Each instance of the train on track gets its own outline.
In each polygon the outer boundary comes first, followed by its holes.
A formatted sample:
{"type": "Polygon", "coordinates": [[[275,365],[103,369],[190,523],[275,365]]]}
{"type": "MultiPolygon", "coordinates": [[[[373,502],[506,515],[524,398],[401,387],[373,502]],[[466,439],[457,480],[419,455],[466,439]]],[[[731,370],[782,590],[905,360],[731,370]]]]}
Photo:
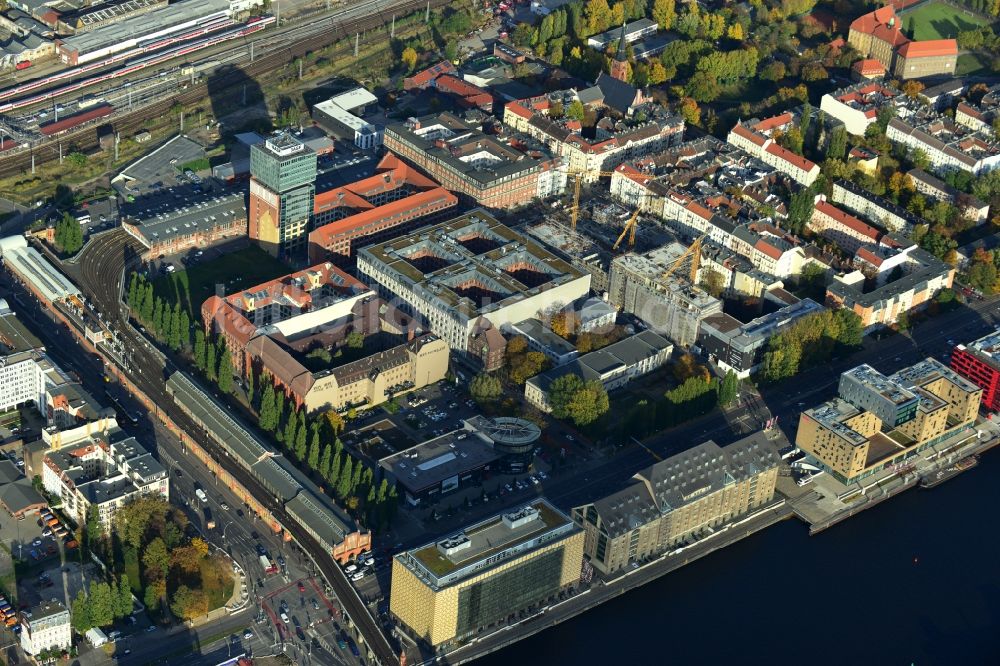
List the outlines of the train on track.
{"type": "Polygon", "coordinates": [[[51,75],[23,83],[0,91],[0,114],[40,103],[66,94],[125,76],[233,39],[244,37],[257,32],[275,23],[275,16],[260,16],[236,26],[228,19],[218,19],[194,30],[179,35],[152,41],[93,63],[64,70],[51,75]],[[66,81],[120,62],[124,65],[109,71],[98,73],[34,95],[29,94],[54,83],[66,81]],[[203,39],[187,41],[203,35],[210,35],[203,39]]]}

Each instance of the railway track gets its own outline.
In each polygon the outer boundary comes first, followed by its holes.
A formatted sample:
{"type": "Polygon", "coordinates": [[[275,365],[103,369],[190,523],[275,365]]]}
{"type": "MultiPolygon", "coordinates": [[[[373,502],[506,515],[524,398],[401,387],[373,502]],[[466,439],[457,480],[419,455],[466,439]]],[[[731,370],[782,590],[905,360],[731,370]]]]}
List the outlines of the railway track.
{"type": "MultiPolygon", "coordinates": [[[[227,71],[212,76],[213,94],[246,80],[252,79],[282,67],[296,58],[326,46],[335,41],[363,32],[389,25],[393,15],[400,16],[425,8],[428,4],[426,0],[405,0],[387,10],[381,10],[370,16],[340,21],[329,29],[302,39],[287,39],[284,47],[270,50],[256,58],[252,63],[244,61],[227,71]]],[[[33,159],[36,166],[59,159],[61,143],[63,147],[73,146],[76,150],[87,152],[98,146],[97,128],[97,124],[66,133],[57,138],[36,145],[29,151],[6,155],[0,161],[0,179],[22,175],[30,175],[33,159]]],[[[119,134],[129,135],[138,132],[147,120],[167,115],[175,104],[187,105],[209,98],[208,82],[203,81],[137,110],[116,116],[109,122],[119,134]]],[[[429,0],[430,7],[435,8],[448,4],[448,0],[429,0]]],[[[349,46],[331,54],[337,57],[353,52],[349,46]]]]}

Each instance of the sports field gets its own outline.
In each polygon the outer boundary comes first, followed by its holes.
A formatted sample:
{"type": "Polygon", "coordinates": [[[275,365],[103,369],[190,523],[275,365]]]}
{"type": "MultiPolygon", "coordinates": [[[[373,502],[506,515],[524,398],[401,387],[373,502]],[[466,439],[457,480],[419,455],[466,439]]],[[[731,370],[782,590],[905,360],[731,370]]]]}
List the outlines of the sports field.
{"type": "Polygon", "coordinates": [[[911,35],[914,40],[927,40],[956,38],[959,31],[969,30],[988,25],[986,21],[965,10],[940,2],[929,2],[911,11],[907,11],[902,18],[903,24],[907,33],[911,35]]]}

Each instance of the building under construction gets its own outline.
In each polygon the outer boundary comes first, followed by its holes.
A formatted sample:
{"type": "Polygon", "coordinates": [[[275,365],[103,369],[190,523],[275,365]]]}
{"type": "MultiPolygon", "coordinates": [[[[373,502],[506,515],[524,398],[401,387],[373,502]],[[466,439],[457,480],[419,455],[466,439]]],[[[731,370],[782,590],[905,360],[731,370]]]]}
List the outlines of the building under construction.
{"type": "Polygon", "coordinates": [[[687,347],[696,343],[700,322],[706,317],[723,311],[723,303],[689,281],[692,273],[697,274],[697,265],[693,264],[695,253],[680,243],[673,242],[645,254],[629,253],[612,259],[609,280],[609,302],[621,310],[632,313],[648,324],[652,330],[667,337],[677,345],[687,347]]]}

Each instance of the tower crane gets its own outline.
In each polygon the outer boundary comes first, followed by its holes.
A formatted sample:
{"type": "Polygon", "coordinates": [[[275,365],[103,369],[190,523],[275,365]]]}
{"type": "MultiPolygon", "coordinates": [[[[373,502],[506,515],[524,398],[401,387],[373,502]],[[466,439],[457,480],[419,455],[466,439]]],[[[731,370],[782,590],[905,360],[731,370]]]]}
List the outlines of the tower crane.
{"type": "Polygon", "coordinates": [[[664,273],[661,277],[661,280],[666,280],[681,267],[690,254],[691,260],[691,264],[689,273],[689,277],[691,284],[695,284],[697,279],[697,274],[700,266],[701,250],[702,243],[708,234],[706,233],[697,238],[688,249],[686,249],[664,273]]]}

